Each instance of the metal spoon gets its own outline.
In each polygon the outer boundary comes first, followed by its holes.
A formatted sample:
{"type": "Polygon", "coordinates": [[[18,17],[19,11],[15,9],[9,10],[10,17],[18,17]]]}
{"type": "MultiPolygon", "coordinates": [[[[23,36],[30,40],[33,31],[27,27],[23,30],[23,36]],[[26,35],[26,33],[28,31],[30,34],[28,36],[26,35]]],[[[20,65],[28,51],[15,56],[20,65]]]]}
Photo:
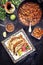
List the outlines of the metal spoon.
{"type": "Polygon", "coordinates": [[[32,30],[31,25],[31,21],[29,27],[28,32],[32,33],[31,32],[32,30]]]}
{"type": "Polygon", "coordinates": [[[30,23],[28,31],[30,34],[32,30],[31,26],[31,23],[29,19],[24,19],[30,23]]]}

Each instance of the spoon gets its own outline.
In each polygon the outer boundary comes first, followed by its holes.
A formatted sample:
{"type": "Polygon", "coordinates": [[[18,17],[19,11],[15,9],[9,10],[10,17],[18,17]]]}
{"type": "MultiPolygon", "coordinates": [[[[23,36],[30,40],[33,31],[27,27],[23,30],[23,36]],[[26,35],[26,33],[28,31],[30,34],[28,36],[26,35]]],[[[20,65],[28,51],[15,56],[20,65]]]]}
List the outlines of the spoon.
{"type": "Polygon", "coordinates": [[[28,32],[32,33],[31,32],[32,30],[31,25],[31,21],[29,27],[28,32]]]}
{"type": "Polygon", "coordinates": [[[31,26],[31,23],[29,19],[24,19],[30,23],[28,30],[28,31],[30,34],[32,30],[31,26]]]}

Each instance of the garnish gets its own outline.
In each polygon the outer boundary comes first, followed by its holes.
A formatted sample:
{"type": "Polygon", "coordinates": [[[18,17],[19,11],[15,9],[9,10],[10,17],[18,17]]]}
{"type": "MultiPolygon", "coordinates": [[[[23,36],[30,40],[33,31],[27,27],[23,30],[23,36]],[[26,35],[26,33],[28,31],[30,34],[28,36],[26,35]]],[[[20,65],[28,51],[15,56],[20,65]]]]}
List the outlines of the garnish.
{"type": "Polygon", "coordinates": [[[4,9],[4,7],[3,9],[0,5],[0,20],[3,20],[4,21],[6,17],[6,13],[4,9]]]}
{"type": "Polygon", "coordinates": [[[3,37],[6,37],[7,35],[7,33],[5,32],[3,32],[3,37]]]}
{"type": "Polygon", "coordinates": [[[22,46],[22,51],[25,52],[26,50],[25,46],[22,46]]]}
{"type": "Polygon", "coordinates": [[[1,4],[4,4],[9,1],[7,0],[1,0],[1,4]]]}
{"type": "Polygon", "coordinates": [[[17,19],[16,18],[16,15],[12,14],[11,16],[10,14],[10,19],[13,20],[17,19]]]}
{"type": "Polygon", "coordinates": [[[29,49],[29,46],[27,44],[26,49],[29,49]]]}
{"type": "Polygon", "coordinates": [[[22,1],[23,0],[12,0],[12,2],[18,9],[18,7],[22,1]]]}
{"type": "Polygon", "coordinates": [[[22,54],[22,52],[21,48],[18,52],[19,56],[23,55],[22,54]]]}

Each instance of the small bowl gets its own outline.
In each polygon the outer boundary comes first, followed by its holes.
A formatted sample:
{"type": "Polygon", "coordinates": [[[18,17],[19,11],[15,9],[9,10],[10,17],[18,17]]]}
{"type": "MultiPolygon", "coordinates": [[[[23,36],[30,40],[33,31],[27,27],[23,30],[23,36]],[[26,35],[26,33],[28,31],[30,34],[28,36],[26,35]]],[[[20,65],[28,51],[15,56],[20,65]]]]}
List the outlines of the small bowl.
{"type": "Polygon", "coordinates": [[[14,24],[13,23],[9,23],[5,25],[5,28],[7,32],[13,32],[15,28],[14,24]]]}
{"type": "Polygon", "coordinates": [[[6,4],[4,6],[6,13],[10,14],[14,13],[15,10],[15,6],[10,2],[6,2],[6,4]]]}
{"type": "Polygon", "coordinates": [[[38,26],[33,29],[33,32],[31,33],[32,36],[37,39],[40,40],[42,38],[43,32],[42,32],[42,28],[39,27],[38,26]],[[38,31],[38,28],[40,31],[38,31]],[[38,34],[36,35],[36,34],[38,34]],[[37,29],[37,30],[36,29],[37,29]],[[36,30],[36,31],[35,30],[36,30]]]}

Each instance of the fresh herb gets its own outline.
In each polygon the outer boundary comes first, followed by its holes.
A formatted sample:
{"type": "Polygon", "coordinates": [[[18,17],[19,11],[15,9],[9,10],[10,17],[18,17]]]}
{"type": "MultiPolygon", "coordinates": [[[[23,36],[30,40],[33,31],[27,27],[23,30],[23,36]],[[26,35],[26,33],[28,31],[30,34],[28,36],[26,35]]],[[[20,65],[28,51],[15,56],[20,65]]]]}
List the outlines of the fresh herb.
{"type": "Polygon", "coordinates": [[[3,9],[0,5],[0,20],[3,20],[4,21],[6,17],[6,13],[4,9],[4,7],[3,9]]]}
{"type": "Polygon", "coordinates": [[[29,46],[27,44],[26,49],[29,49],[29,46]]]}
{"type": "Polygon", "coordinates": [[[7,0],[1,0],[1,4],[4,4],[9,1],[7,0]]]}
{"type": "Polygon", "coordinates": [[[23,0],[11,0],[14,5],[18,8],[18,7],[22,1],[23,0]]]}

